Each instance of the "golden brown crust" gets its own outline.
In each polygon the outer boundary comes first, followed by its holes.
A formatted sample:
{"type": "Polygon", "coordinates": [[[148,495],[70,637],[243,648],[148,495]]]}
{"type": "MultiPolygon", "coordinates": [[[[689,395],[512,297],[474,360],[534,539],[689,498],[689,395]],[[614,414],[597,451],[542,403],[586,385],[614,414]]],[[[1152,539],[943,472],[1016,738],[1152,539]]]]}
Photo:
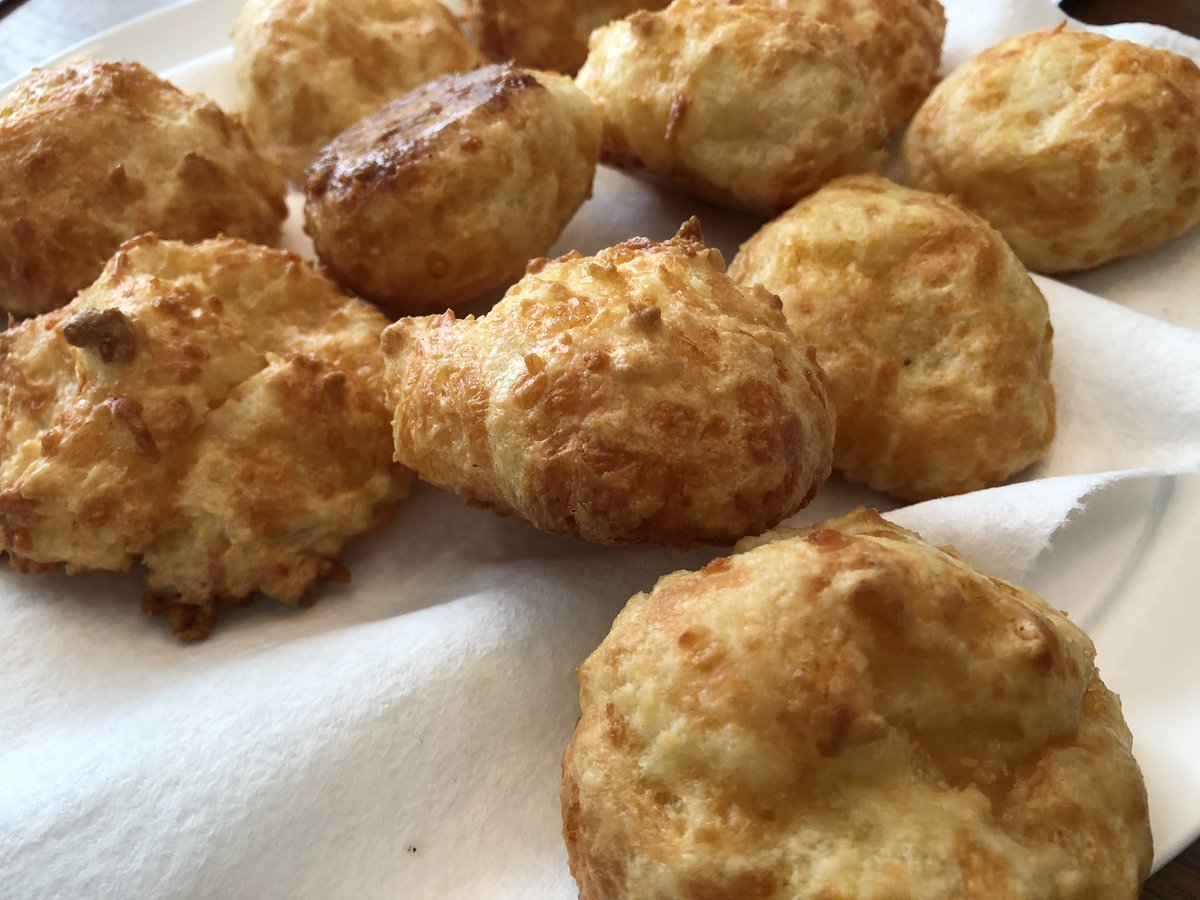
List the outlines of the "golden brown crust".
{"type": "Polygon", "coordinates": [[[587,56],[589,36],[594,29],[640,9],[662,9],[670,0],[466,0],[467,18],[485,53],[496,62],[511,60],[519,65],[572,74],[581,66],[587,56]]]}
{"type": "Polygon", "coordinates": [[[1055,432],[1055,396],[1050,377],[1052,331],[1045,299],[1001,236],[982,219],[949,198],[903,188],[877,176],[851,176],[834,181],[764,227],[745,244],[729,268],[731,276],[744,285],[759,283],[781,297],[789,325],[813,347],[829,378],[839,422],[833,465],[849,477],[910,501],[961,493],[997,484],[1045,456],[1055,432]]]}
{"type": "Polygon", "coordinates": [[[27,316],[62,306],[98,276],[107,260],[124,240],[146,231],[193,242],[223,233],[262,243],[275,241],[286,213],[284,179],[274,165],[258,153],[244,128],[209,100],[188,95],[134,62],[80,62],[53,69],[37,70],[0,101],[0,235],[0,310],[27,316]]]}
{"type": "Polygon", "coordinates": [[[527,260],[545,253],[590,192],[599,150],[599,119],[588,99],[564,76],[503,66],[491,66],[468,73],[443,77],[405,96],[347,130],[323,149],[311,167],[306,188],[305,226],[321,259],[342,284],[394,312],[407,314],[444,310],[518,277],[527,260]]]}
{"type": "Polygon", "coordinates": [[[230,238],[187,245],[146,235],[124,244],[95,283],[66,307],[21,323],[0,335],[0,549],[23,572],[62,565],[68,572],[127,569],[139,556],[146,568],[147,611],[165,612],[182,638],[204,637],[219,611],[260,591],[287,603],[307,602],[319,579],[345,576],[336,557],[346,541],[384,519],[406,491],[411,475],[392,463],[387,411],[383,403],[378,339],[387,320],[362,302],[347,298],[299,257],[230,238]]]}
{"type": "Polygon", "coordinates": [[[978,573],[953,553],[935,549],[868,510],[807,529],[769,535],[697,572],[676,572],[630,600],[606,639],[579,669],[582,716],[563,760],[562,802],[567,853],[583,900],[824,897],[865,899],[902,897],[1133,899],[1150,868],[1151,844],[1145,790],[1117,698],[1100,682],[1088,637],[1032,593],[978,573]]]}
{"type": "Polygon", "coordinates": [[[946,23],[944,10],[939,0],[719,0],[729,5],[762,5],[796,12],[838,29],[856,53],[881,106],[889,133],[894,132],[911,116],[937,83],[946,23]]]}
{"type": "Polygon", "coordinates": [[[995,225],[1029,269],[1050,273],[1082,269],[1157,246],[1200,221],[1200,67],[1178,54],[1086,33],[1054,29],[1011,38],[973,59],[942,82],[915,116],[902,148],[908,182],[925,190],[955,194],[995,225]]]}
{"type": "Polygon", "coordinates": [[[233,30],[235,73],[248,126],[264,148],[280,160],[290,179],[302,184],[307,166],[320,148],[346,128],[401,95],[441,75],[475,68],[485,62],[484,57],[463,35],[454,16],[437,0],[246,0],[233,30]]]}
{"type": "Polygon", "coordinates": [[[383,334],[389,401],[394,410],[396,458],[426,480],[499,512],[520,515],[542,530],[610,544],[645,542],[685,547],[698,543],[731,543],[746,534],[758,533],[808,502],[828,475],[834,421],[820,369],[787,329],[776,298],[761,290],[743,291],[726,278],[720,252],[707,248],[691,223],[669,242],[635,239],[586,258],[576,253],[531,264],[529,272],[485,318],[456,320],[453,315],[399,321],[383,334]]]}
{"type": "Polygon", "coordinates": [[[700,0],[678,0],[661,13],[636,13],[592,34],[589,57],[576,81],[597,105],[604,123],[603,159],[615,165],[660,176],[684,191],[721,204],[763,215],[775,214],[837,175],[880,167],[886,135],[881,111],[855,55],[836,30],[791,12],[755,6],[714,6],[700,0]]]}

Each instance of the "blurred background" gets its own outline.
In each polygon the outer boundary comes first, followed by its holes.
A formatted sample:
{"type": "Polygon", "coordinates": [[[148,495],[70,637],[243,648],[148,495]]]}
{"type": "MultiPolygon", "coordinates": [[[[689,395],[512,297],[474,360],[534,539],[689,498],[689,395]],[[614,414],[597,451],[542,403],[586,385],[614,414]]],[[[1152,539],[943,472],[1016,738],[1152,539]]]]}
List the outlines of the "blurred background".
{"type": "Polygon", "coordinates": [[[1135,21],[1147,22],[1164,25],[1200,38],[1200,0],[1062,0],[1059,5],[1069,16],[1094,25],[1105,25],[1135,21]]]}
{"type": "MultiPolygon", "coordinates": [[[[0,84],[8,82],[39,62],[107,28],[154,10],[178,4],[179,0],[0,0],[0,84]]],[[[1068,15],[1088,23],[1100,25],[1131,21],[1141,21],[1161,24],[1200,37],[1200,0],[1062,0],[1059,4],[1068,15]]]]}

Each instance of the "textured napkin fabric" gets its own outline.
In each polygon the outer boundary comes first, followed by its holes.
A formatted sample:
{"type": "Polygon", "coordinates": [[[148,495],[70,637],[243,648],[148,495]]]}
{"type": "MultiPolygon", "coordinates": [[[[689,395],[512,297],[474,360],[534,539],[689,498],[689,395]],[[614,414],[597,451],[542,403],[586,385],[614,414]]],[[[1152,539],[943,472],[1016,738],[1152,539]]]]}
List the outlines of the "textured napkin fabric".
{"type": "MultiPolygon", "coordinates": [[[[0,894],[14,897],[261,897],[568,898],[574,894],[559,833],[558,762],[577,715],[574,668],[600,640],[625,599],[671,569],[701,565],[718,551],[613,550],[538,534],[521,523],[469,508],[455,497],[421,486],[388,528],[354,544],[345,558],[354,582],[326,587],[316,607],[304,612],[263,601],[227,616],[210,640],[194,646],[177,645],[164,624],[139,617],[137,579],[130,575],[26,576],[0,570],[0,894]]],[[[1200,462],[1200,335],[1043,280],[1056,330],[1054,376],[1060,399],[1059,433],[1051,455],[1028,482],[896,511],[895,517],[941,543],[953,542],[985,569],[1019,579],[1037,562],[1039,578],[1056,574],[1042,554],[1050,537],[1073,515],[1064,536],[1089,527],[1088,497],[1107,483],[1159,471],[1194,471],[1200,462]]],[[[757,223],[657,191],[614,171],[602,170],[592,199],[558,245],[593,250],[636,233],[664,237],[697,210],[711,239],[730,254],[757,223]]],[[[1044,0],[984,5],[949,2],[948,60],[957,61],[1013,32],[1056,22],[1061,15],[1044,0]]],[[[1200,809],[1200,791],[1166,735],[1137,735],[1139,756],[1148,770],[1153,802],[1200,809]]],[[[228,53],[171,74],[183,85],[228,100],[228,53]]],[[[865,489],[833,482],[798,522],[839,513],[858,503],[893,504],[865,489]]],[[[1155,296],[1160,316],[1184,309],[1179,294],[1200,289],[1198,276],[1155,296]]],[[[1191,694],[1164,699],[1171,721],[1199,728],[1191,694]]]]}

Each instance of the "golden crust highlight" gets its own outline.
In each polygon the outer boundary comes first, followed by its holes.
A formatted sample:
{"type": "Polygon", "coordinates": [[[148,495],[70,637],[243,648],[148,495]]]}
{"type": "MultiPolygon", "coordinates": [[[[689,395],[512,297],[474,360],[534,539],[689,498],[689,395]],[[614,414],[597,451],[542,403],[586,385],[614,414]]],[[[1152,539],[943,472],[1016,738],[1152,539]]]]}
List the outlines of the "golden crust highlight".
{"type": "Polygon", "coordinates": [[[823,375],[807,349],[787,330],[776,298],[762,290],[741,290],[728,279],[719,252],[705,247],[693,223],[665,243],[636,238],[587,258],[577,254],[532,263],[528,273],[486,317],[458,320],[452,315],[399,321],[384,333],[389,401],[395,413],[396,458],[428,481],[502,513],[520,515],[542,530],[610,544],[645,542],[685,547],[704,542],[729,544],[746,534],[761,532],[809,501],[828,474],[834,422],[823,375]]]}

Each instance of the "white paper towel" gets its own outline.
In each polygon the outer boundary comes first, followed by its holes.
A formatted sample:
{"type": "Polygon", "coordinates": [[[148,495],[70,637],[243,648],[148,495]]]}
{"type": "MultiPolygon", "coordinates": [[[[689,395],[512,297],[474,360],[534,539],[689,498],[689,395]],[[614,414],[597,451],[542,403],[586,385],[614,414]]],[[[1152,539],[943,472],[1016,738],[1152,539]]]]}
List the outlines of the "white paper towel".
{"type": "MultiPolygon", "coordinates": [[[[262,601],[228,616],[207,643],[180,647],[161,621],[137,617],[138,580],[133,575],[23,576],[0,570],[0,792],[0,893],[6,896],[564,898],[574,895],[559,834],[558,760],[577,715],[574,668],[598,642],[626,598],[671,569],[700,565],[719,551],[612,550],[539,534],[520,523],[468,508],[454,497],[421,487],[388,528],[353,545],[346,557],[354,582],[327,586],[317,607],[303,612],[262,601]]],[[[1043,280],[1056,330],[1054,376],[1060,399],[1060,430],[1050,458],[1032,474],[1039,480],[898,510],[895,517],[1008,577],[1036,576],[1053,602],[1096,617],[1101,667],[1151,647],[1121,640],[1129,609],[1107,618],[1078,599],[1114,587],[1144,547],[1163,553],[1153,525],[1182,515],[1170,485],[1143,470],[1193,471],[1200,460],[1200,335],[1043,280]],[[1068,551],[1072,541],[1120,560],[1117,575],[1068,551]],[[1070,514],[1076,516],[1047,558],[1045,544],[1070,514]],[[1086,498],[1123,477],[1125,488],[1109,488],[1094,505],[1086,498]]],[[[1145,689],[1130,680],[1125,701],[1150,786],[1157,827],[1177,843],[1200,804],[1200,786],[1188,765],[1200,724],[1194,687],[1171,694],[1160,681],[1145,689]]],[[[558,245],[593,250],[636,233],[664,236],[697,210],[711,239],[729,254],[757,225],[603,170],[591,200],[558,245]]],[[[983,5],[947,2],[951,25],[946,58],[956,61],[1012,32],[1060,20],[1045,0],[983,5]]],[[[1190,268],[1148,301],[1159,317],[1187,321],[1200,281],[1190,268]]],[[[834,482],[796,521],[810,521],[863,502],[892,505],[865,489],[834,482]]],[[[180,83],[228,96],[227,55],[175,74],[180,83]]],[[[1182,584],[1163,583],[1179,604],[1192,600],[1182,584]]]]}

